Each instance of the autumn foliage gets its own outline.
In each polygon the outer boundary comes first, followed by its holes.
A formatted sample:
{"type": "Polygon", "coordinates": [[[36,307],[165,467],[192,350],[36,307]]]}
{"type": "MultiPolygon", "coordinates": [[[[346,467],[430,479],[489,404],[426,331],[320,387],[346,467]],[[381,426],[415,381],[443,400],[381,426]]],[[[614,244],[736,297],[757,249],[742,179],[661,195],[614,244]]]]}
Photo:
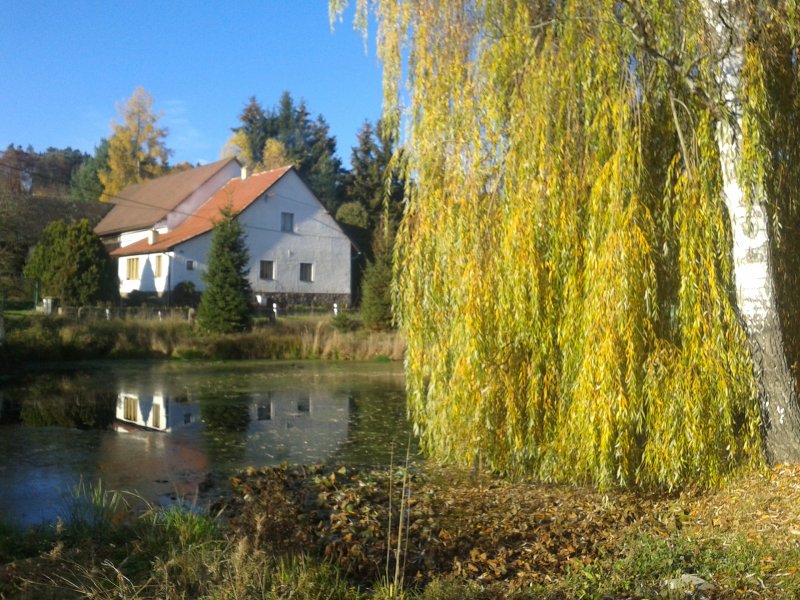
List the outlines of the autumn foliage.
{"type": "MultiPolygon", "coordinates": [[[[748,344],[735,307],[729,223],[721,197],[721,171],[714,126],[719,114],[697,89],[713,87],[715,58],[708,50],[702,3],[583,1],[563,2],[382,0],[374,5],[380,58],[384,62],[386,123],[407,141],[408,202],[395,250],[395,310],[408,336],[407,376],[410,409],[428,453],[462,465],[478,464],[506,474],[532,474],[544,480],[674,488],[692,480],[711,485],[740,466],[763,461],[758,396],[748,344]]],[[[753,18],[744,71],[746,146],[743,150],[743,179],[750,184],[786,185],[772,174],[786,171],[787,148],[770,152],[764,132],[793,114],[796,74],[772,80],[770,61],[789,69],[795,23],[780,3],[753,18]],[[767,99],[783,88],[782,105],[767,99]]],[[[356,24],[367,24],[368,2],[356,2],[356,24]]],[[[335,17],[347,2],[330,3],[335,17]]]]}

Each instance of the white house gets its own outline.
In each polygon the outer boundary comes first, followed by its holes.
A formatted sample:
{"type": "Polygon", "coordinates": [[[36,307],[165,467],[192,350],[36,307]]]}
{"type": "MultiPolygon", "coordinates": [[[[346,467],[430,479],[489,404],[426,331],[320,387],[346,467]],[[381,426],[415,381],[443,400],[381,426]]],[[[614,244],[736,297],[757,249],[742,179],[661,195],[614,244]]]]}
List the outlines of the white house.
{"type": "Polygon", "coordinates": [[[162,295],[182,282],[191,282],[200,291],[204,290],[203,274],[207,269],[207,259],[215,223],[220,220],[222,210],[229,206],[243,227],[250,258],[248,276],[257,301],[265,304],[268,298],[295,303],[349,303],[351,290],[351,241],[291,166],[248,176],[234,158],[187,171],[166,176],[122,191],[114,209],[95,227],[118,262],[120,291],[123,296],[138,291],[162,295]]]}

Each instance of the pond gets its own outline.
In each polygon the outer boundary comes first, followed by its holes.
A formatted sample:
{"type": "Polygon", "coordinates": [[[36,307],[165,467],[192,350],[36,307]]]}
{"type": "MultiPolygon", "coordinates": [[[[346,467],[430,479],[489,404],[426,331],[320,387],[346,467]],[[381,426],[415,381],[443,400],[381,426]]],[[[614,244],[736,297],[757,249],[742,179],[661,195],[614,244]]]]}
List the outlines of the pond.
{"type": "Polygon", "coordinates": [[[398,363],[239,362],[142,362],[96,362],[28,374],[0,387],[0,520],[19,526],[56,520],[65,511],[65,501],[80,482],[96,484],[99,479],[105,488],[135,492],[153,504],[166,504],[177,499],[192,500],[213,475],[223,475],[251,466],[324,463],[363,465],[389,464],[391,457],[404,459],[412,430],[406,419],[403,368],[398,363]]]}

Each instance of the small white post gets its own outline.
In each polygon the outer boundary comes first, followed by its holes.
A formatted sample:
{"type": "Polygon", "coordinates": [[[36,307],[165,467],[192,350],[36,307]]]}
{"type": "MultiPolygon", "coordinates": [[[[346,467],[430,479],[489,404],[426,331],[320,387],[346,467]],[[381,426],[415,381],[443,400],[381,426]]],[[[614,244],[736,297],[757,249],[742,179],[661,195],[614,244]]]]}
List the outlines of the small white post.
{"type": "Polygon", "coordinates": [[[338,316],[338,303],[334,303],[333,306],[333,308],[334,316],[338,316]]]}
{"type": "Polygon", "coordinates": [[[273,303],[272,306],[274,316],[277,320],[278,314],[278,307],[277,303],[273,303]]]}
{"type": "Polygon", "coordinates": [[[105,314],[106,320],[110,320],[110,308],[106,308],[105,310],[105,314]]]}

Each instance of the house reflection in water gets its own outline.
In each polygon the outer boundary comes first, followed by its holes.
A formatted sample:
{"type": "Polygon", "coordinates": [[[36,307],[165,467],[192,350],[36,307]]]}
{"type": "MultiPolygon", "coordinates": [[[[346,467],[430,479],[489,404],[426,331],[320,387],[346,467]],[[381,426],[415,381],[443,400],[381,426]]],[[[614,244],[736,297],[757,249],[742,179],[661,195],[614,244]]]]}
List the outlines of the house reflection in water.
{"type": "Polygon", "coordinates": [[[327,390],[314,391],[276,391],[254,394],[249,408],[250,420],[248,426],[247,459],[253,463],[262,462],[265,451],[273,463],[287,462],[291,464],[314,463],[324,462],[332,457],[348,437],[350,410],[349,396],[342,394],[334,395],[327,390]]]}
{"type": "Polygon", "coordinates": [[[121,391],[118,395],[114,427],[116,431],[125,432],[136,430],[150,430],[168,432],[174,431],[178,427],[184,428],[193,424],[197,425],[201,422],[199,404],[187,402],[185,396],[179,402],[167,396],[162,389],[153,392],[121,391]]]}
{"type": "MultiPolygon", "coordinates": [[[[244,449],[243,464],[238,466],[278,464],[285,462],[293,464],[324,462],[332,457],[343,443],[347,441],[350,415],[350,400],[346,394],[335,394],[325,389],[308,391],[281,390],[249,394],[247,398],[247,426],[242,432],[244,449]]],[[[150,391],[121,390],[118,395],[114,428],[117,432],[140,433],[151,431],[180,434],[182,446],[190,444],[195,452],[202,452],[200,438],[206,425],[203,421],[200,404],[183,396],[178,401],[160,388],[150,391]]],[[[219,399],[220,406],[224,408],[226,400],[219,399]]]]}

